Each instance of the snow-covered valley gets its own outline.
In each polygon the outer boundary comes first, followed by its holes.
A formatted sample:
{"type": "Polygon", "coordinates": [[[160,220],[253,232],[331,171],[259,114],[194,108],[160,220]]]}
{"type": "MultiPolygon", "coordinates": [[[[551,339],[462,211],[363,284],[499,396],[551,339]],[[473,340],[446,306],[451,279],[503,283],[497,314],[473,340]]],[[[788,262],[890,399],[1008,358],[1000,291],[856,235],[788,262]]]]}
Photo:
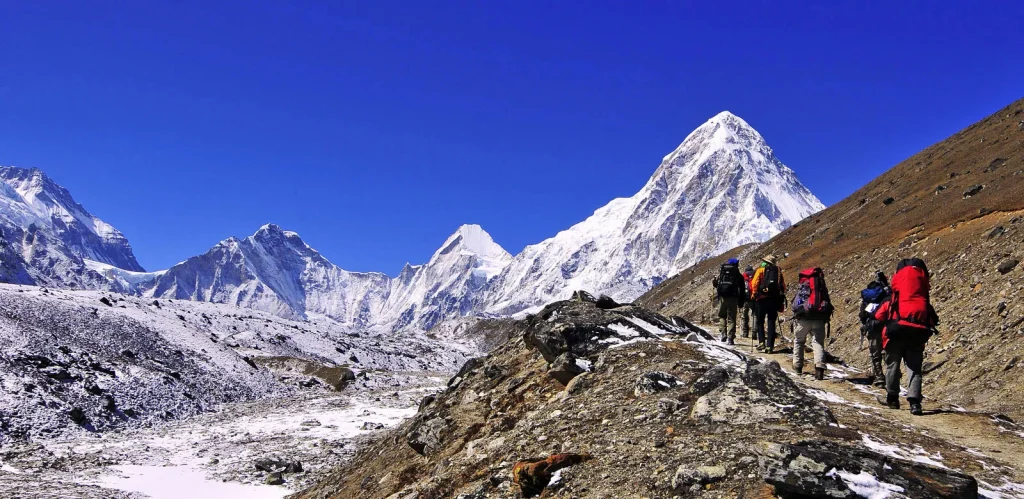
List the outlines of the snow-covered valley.
{"type": "Polygon", "coordinates": [[[228,497],[280,498],[305,487],[352,455],[362,441],[414,414],[419,400],[442,387],[445,378],[427,375],[394,376],[385,384],[400,385],[374,388],[355,387],[344,393],[307,393],[280,398],[224,405],[220,410],[154,426],[35,442],[7,444],[0,453],[0,482],[5,486],[4,497],[63,497],[92,498],[149,497],[156,499],[186,497],[209,499],[228,497]],[[282,473],[283,484],[267,485],[269,472],[256,467],[267,460],[300,465],[301,471],[282,473]]]}
{"type": "Polygon", "coordinates": [[[0,340],[5,345],[0,356],[0,480],[13,497],[119,497],[112,491],[135,492],[152,497],[180,497],[184,487],[199,497],[282,497],[348,456],[364,436],[408,418],[425,395],[443,387],[448,375],[477,350],[472,344],[447,342],[420,334],[378,335],[351,333],[327,318],[295,323],[267,313],[216,304],[173,300],[154,300],[97,291],[78,291],[0,284],[0,340]],[[256,469],[255,462],[267,459],[302,463],[303,473],[286,473],[284,486],[264,485],[268,472],[256,469]],[[162,489],[161,480],[172,480],[178,488],[162,489]]]}

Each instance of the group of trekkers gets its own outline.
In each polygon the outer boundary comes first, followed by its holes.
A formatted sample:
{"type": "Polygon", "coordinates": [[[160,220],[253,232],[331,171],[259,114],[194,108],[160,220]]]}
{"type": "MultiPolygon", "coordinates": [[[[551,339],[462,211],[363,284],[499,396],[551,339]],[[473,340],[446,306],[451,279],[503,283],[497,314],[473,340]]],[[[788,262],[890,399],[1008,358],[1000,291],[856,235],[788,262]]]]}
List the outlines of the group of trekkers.
{"type": "MultiPolygon", "coordinates": [[[[858,315],[861,325],[861,341],[867,338],[872,371],[868,382],[886,390],[886,396],[878,400],[890,408],[899,409],[902,377],[901,366],[905,365],[910,377],[906,397],[913,415],[922,415],[921,392],[924,349],[929,338],[935,334],[939,319],[930,302],[930,275],[924,261],[917,258],[900,260],[890,281],[882,271],[877,271],[866,288],[862,290],[858,315]]],[[[735,345],[738,317],[742,316],[742,338],[751,338],[750,316],[754,316],[757,351],[769,354],[776,353],[778,315],[787,309],[787,286],[776,256],[767,254],[755,269],[750,265],[741,273],[739,260],[732,258],[721,265],[718,276],[713,281],[721,322],[721,341],[735,345]]],[[[792,360],[794,371],[803,375],[805,345],[810,341],[813,352],[814,378],[824,380],[826,369],[826,339],[831,333],[831,318],[835,311],[821,268],[814,267],[799,271],[796,292],[790,304],[793,344],[792,360]]]]}

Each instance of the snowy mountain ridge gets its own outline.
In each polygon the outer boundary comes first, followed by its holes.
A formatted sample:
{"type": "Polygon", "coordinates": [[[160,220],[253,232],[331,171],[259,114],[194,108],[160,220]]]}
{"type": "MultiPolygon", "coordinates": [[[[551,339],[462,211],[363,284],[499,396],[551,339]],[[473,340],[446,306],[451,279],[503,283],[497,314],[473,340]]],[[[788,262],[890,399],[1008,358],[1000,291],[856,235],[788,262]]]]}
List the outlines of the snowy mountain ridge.
{"type": "MultiPolygon", "coordinates": [[[[353,328],[387,331],[411,328],[427,330],[446,320],[479,315],[512,315],[567,296],[578,288],[628,301],[689,265],[738,245],[765,240],[824,207],[776,157],[761,135],[740,118],[724,111],[700,126],[664,159],[649,181],[632,197],[613,200],[585,220],[512,256],[478,225],[463,225],[422,265],[406,265],[398,276],[347,271],[331,263],[294,233],[268,223],[247,239],[228,238],[204,253],[159,272],[143,273],[122,234],[92,216],[37,170],[3,169],[5,202],[0,211],[15,231],[26,223],[39,228],[38,220],[50,220],[45,237],[64,243],[46,246],[50,253],[61,250],[71,255],[68,273],[86,275],[77,285],[151,297],[213,302],[260,310],[291,319],[326,317],[353,328]]],[[[30,274],[46,263],[37,261],[22,266],[30,274]]],[[[0,278],[13,283],[18,270],[13,268],[0,278]]]]}

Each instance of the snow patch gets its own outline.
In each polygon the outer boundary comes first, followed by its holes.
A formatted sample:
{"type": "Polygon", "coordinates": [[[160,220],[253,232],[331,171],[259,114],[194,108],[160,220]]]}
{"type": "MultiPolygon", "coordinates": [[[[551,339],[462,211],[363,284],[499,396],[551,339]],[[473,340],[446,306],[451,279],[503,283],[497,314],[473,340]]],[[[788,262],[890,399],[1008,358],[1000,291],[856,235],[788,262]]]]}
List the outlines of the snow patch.
{"type": "Polygon", "coordinates": [[[880,481],[874,476],[862,470],[857,475],[841,470],[832,469],[826,476],[834,477],[838,476],[853,492],[866,499],[885,499],[890,497],[894,494],[899,494],[903,493],[905,489],[899,486],[880,481]]]}
{"type": "Polygon", "coordinates": [[[175,499],[186,497],[193,499],[220,499],[228,497],[244,497],[250,499],[280,499],[293,492],[282,487],[247,485],[216,480],[208,478],[200,471],[188,466],[166,466],[118,465],[110,468],[117,473],[101,477],[97,485],[127,492],[141,493],[153,499],[175,499]]]}

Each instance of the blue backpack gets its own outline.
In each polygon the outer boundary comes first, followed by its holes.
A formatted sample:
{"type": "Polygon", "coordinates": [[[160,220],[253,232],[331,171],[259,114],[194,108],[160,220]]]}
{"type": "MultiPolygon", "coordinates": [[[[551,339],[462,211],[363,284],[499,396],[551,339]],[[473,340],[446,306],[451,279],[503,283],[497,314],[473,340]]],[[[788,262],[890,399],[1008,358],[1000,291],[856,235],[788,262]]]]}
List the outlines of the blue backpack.
{"type": "Polygon", "coordinates": [[[861,291],[862,300],[866,303],[880,303],[888,297],[888,291],[886,287],[880,285],[874,286],[878,283],[873,283],[867,288],[861,291]]]}

